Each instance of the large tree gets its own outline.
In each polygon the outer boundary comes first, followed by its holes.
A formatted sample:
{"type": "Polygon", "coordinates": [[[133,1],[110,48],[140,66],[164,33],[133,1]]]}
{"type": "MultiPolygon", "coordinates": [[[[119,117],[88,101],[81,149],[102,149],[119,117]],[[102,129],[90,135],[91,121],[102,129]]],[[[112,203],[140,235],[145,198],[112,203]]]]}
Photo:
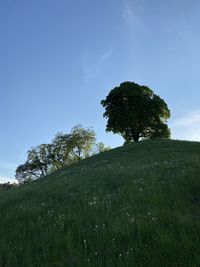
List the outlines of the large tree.
{"type": "Polygon", "coordinates": [[[106,129],[107,131],[111,131],[114,133],[118,133],[122,135],[126,142],[134,141],[137,142],[141,138],[170,138],[170,131],[167,125],[167,120],[170,116],[170,111],[167,105],[164,100],[154,93],[151,89],[146,86],[142,86],[136,83],[132,82],[125,82],[111,90],[106,99],[101,101],[101,103],[105,109],[104,117],[108,118],[106,129]]]}

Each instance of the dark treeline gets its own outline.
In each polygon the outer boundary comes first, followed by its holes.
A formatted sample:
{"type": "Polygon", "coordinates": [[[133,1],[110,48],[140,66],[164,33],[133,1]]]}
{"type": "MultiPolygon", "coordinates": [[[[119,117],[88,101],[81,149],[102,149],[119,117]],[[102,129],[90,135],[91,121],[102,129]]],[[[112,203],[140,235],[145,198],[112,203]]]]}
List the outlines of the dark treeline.
{"type": "Polygon", "coordinates": [[[15,183],[11,183],[7,182],[8,183],[0,183],[0,192],[8,190],[17,186],[19,185],[15,183]]]}

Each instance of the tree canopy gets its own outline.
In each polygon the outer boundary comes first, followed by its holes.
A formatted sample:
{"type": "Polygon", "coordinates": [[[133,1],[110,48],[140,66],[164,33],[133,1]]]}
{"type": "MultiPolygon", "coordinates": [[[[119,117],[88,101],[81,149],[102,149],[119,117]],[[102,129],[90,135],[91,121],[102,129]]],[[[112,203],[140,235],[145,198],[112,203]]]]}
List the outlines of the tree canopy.
{"type": "Polygon", "coordinates": [[[136,83],[132,82],[125,82],[111,90],[106,99],[101,101],[102,106],[106,109],[103,115],[108,119],[107,123],[106,130],[121,134],[125,141],[126,142],[134,141],[137,142],[141,138],[170,138],[170,131],[167,125],[167,120],[170,116],[170,111],[167,105],[164,100],[154,93],[151,89],[146,86],[142,86],[136,83]]]}
{"type": "Polygon", "coordinates": [[[42,144],[38,146],[32,148],[28,151],[27,155],[27,159],[25,163],[18,166],[16,170],[16,179],[21,183],[26,181],[38,179],[45,176],[50,173],[62,167],[81,160],[82,159],[91,155],[93,147],[95,143],[96,137],[94,130],[90,128],[85,128],[80,125],[76,125],[69,134],[65,133],[58,133],[55,137],[50,144],[42,144]]]}

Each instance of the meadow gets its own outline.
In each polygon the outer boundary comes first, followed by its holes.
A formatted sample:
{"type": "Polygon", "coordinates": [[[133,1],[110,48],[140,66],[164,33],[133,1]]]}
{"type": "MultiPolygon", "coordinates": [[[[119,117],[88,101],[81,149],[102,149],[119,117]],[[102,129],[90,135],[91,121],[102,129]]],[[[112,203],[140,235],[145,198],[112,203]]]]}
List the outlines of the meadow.
{"type": "Polygon", "coordinates": [[[169,267],[200,267],[200,142],[164,140],[155,141],[145,141],[131,144],[101,153],[64,168],[40,180],[0,193],[0,267],[130,267],[169,267]]]}

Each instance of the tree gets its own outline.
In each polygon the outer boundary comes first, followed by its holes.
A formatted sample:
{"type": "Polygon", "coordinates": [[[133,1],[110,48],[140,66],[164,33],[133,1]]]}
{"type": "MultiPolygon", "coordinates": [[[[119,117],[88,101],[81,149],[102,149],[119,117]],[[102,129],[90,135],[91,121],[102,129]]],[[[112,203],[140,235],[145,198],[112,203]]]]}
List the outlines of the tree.
{"type": "Polygon", "coordinates": [[[74,162],[74,160],[71,154],[71,136],[70,134],[58,133],[55,137],[52,142],[52,156],[53,168],[56,170],[62,167],[70,164],[74,162]]]}
{"type": "Polygon", "coordinates": [[[170,111],[167,105],[164,100],[159,97],[158,95],[154,94],[152,90],[146,86],[141,86],[136,83],[132,82],[125,82],[120,84],[120,86],[115,88],[111,90],[106,99],[101,101],[102,106],[105,108],[105,113],[102,115],[108,119],[107,123],[106,130],[121,134],[127,143],[132,141],[137,142],[141,138],[170,138],[170,131],[166,123],[170,116],[170,111]]]}
{"type": "Polygon", "coordinates": [[[90,128],[85,128],[81,125],[79,124],[72,128],[72,129],[70,133],[69,134],[59,133],[56,135],[52,142],[52,143],[53,164],[55,169],[59,169],[59,168],[73,163],[89,156],[90,156],[92,148],[95,142],[96,136],[94,131],[90,128]]]}
{"type": "Polygon", "coordinates": [[[36,147],[30,149],[27,154],[27,159],[25,163],[18,166],[16,170],[16,178],[20,183],[41,178],[54,171],[64,166],[71,164],[91,155],[92,148],[94,145],[96,137],[94,131],[89,128],[85,128],[80,125],[78,125],[71,129],[71,133],[67,134],[62,133],[58,133],[50,144],[42,144],[36,147]]]}
{"type": "Polygon", "coordinates": [[[51,168],[53,167],[53,159],[52,148],[51,144],[42,144],[40,145],[32,148],[28,151],[27,155],[27,159],[25,163],[18,166],[16,170],[16,178],[20,183],[26,181],[38,179],[45,176],[49,173],[51,172],[51,168]]]}
{"type": "Polygon", "coordinates": [[[84,158],[89,157],[92,150],[93,145],[95,144],[96,136],[94,130],[93,130],[90,128],[83,128],[82,125],[79,124],[72,128],[70,136],[70,145],[71,155],[78,161],[79,161],[84,158]]]}

